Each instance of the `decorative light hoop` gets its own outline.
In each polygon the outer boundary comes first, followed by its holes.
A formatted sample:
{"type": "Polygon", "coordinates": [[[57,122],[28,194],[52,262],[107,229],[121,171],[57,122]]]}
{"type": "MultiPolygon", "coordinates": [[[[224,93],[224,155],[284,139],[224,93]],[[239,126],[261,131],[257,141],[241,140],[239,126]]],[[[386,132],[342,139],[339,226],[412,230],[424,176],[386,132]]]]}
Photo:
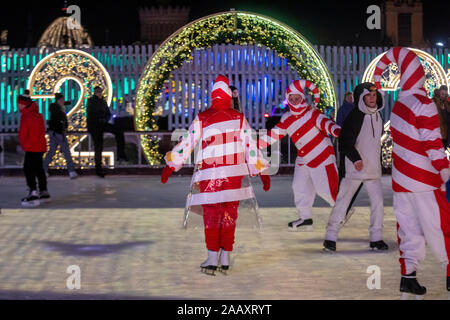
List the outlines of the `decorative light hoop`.
{"type": "MultiPolygon", "coordinates": [[[[415,48],[407,48],[417,54],[421,60],[430,65],[431,70],[439,81],[439,84],[443,85],[444,84],[448,86],[450,82],[450,78],[446,75],[444,70],[438,61],[432,56],[426,52],[415,48]]],[[[378,62],[386,52],[384,52],[376,57],[369,65],[366,69],[362,78],[362,82],[374,82],[373,77],[375,70],[376,66],[378,62]]],[[[395,91],[398,89],[398,85],[400,81],[399,75],[397,75],[386,84],[382,78],[383,88],[384,91],[395,91]]]]}
{"type": "MultiPolygon", "coordinates": [[[[97,85],[102,85],[106,93],[106,101],[109,106],[111,104],[113,92],[111,79],[107,70],[96,58],[81,50],[73,49],[64,49],[55,51],[42,59],[38,63],[33,69],[30,75],[27,87],[30,92],[30,97],[36,99],[54,99],[62,84],[68,80],[74,80],[80,86],[81,92],[78,100],[75,105],[67,114],[69,119],[82,108],[84,99],[86,98],[92,88],[97,85]],[[73,67],[68,75],[63,75],[54,70],[52,84],[49,89],[44,89],[49,94],[34,94],[36,83],[38,75],[46,70],[47,65],[52,59],[56,59],[56,63],[59,61],[64,62],[64,57],[68,55],[73,55],[77,58],[87,59],[83,63],[93,64],[99,71],[96,78],[90,79],[82,72],[73,70],[77,65],[73,67]]],[[[76,137],[72,135],[68,137],[71,153],[75,153],[76,146],[88,136],[83,134],[76,142],[76,137]]],[[[110,152],[103,152],[103,155],[107,157],[110,165],[114,165],[114,155],[110,152]]],[[[93,152],[82,152],[78,154],[82,157],[93,157],[93,152]]],[[[85,123],[83,120],[81,128],[85,128],[85,123]]],[[[37,93],[42,88],[37,88],[37,93]]],[[[61,159],[56,160],[61,162],[61,159]]],[[[84,119],[84,112],[82,116],[84,119]]]]}
{"type": "MultiPolygon", "coordinates": [[[[33,89],[36,81],[36,77],[38,73],[45,69],[45,65],[52,59],[54,58],[58,59],[65,55],[76,55],[88,58],[90,62],[100,69],[106,86],[106,100],[109,106],[111,104],[113,92],[111,79],[107,70],[95,57],[81,50],[73,49],[65,49],[61,50],[58,50],[43,58],[33,69],[30,75],[27,88],[30,90],[30,97],[38,99],[53,99],[59,87],[56,84],[52,94],[44,95],[34,94],[33,89]]],[[[82,100],[87,93],[87,87],[89,82],[83,84],[83,80],[78,78],[79,81],[75,80],[74,75],[68,76],[60,76],[57,81],[60,87],[65,80],[74,80],[79,84],[83,92],[76,104],[80,108],[82,100]]]]}
{"type": "MultiPolygon", "coordinates": [[[[251,19],[255,19],[263,25],[272,27],[265,32],[273,33],[280,33],[284,36],[280,45],[271,47],[282,57],[286,56],[291,67],[299,73],[301,78],[312,81],[320,90],[322,106],[333,106],[336,111],[338,104],[337,97],[332,77],[325,63],[320,55],[311,44],[299,33],[290,27],[274,19],[258,14],[240,11],[229,11],[210,15],[196,20],[179,29],[166,39],[153,54],[147,64],[139,80],[136,96],[135,123],[136,130],[143,131],[150,131],[157,130],[153,115],[157,99],[159,98],[164,84],[171,72],[181,66],[186,60],[190,60],[192,51],[217,44],[228,43],[218,39],[214,33],[214,27],[209,25],[216,23],[222,23],[223,29],[223,34],[235,37],[236,43],[246,43],[240,35],[236,35],[240,30],[244,30],[254,34],[263,32],[255,31],[251,29],[237,29],[238,18],[243,25],[251,19]],[[194,39],[199,41],[204,39],[209,42],[204,46],[194,43],[193,38],[196,32],[195,28],[200,26],[209,28],[210,32],[205,36],[198,34],[194,39]],[[171,49],[170,57],[164,56],[165,51],[171,49]],[[307,76],[302,75],[301,69],[305,70],[308,66],[307,76]],[[311,79],[311,75],[316,76],[311,79]]],[[[143,137],[143,148],[148,161],[152,164],[145,145],[150,140],[143,137]]],[[[262,45],[271,45],[268,39],[265,43],[248,37],[249,41],[262,45]]],[[[251,25],[256,29],[261,26],[257,25],[251,25]]]]}

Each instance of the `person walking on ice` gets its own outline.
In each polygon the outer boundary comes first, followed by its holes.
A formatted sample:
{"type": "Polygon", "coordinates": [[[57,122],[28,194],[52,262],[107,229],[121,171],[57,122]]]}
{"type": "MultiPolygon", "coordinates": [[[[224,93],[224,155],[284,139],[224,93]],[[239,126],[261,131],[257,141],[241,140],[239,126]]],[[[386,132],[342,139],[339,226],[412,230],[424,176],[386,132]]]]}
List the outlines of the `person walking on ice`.
{"type": "Polygon", "coordinates": [[[339,152],[345,159],[345,173],[340,185],[335,206],[332,210],[327,227],[327,231],[323,245],[326,251],[336,251],[336,243],[341,224],[345,217],[346,211],[354,195],[362,182],[366,186],[371,204],[370,235],[370,248],[374,250],[388,250],[388,246],[383,240],[383,223],[384,211],[381,178],[381,136],[383,132],[383,121],[380,112],[384,107],[382,95],[372,83],[367,82],[359,85],[354,89],[355,106],[344,121],[339,140],[339,152]]]}
{"type": "Polygon", "coordinates": [[[449,164],[443,146],[438,113],[434,102],[428,97],[427,93],[423,87],[426,79],[424,69],[417,55],[407,48],[396,47],[389,50],[380,60],[376,66],[374,78],[377,89],[381,89],[381,77],[388,65],[393,62],[397,64],[400,71],[400,81],[398,86],[402,88],[392,110],[390,126],[393,142],[392,153],[393,165],[392,169],[393,207],[398,224],[398,240],[399,244],[401,273],[400,289],[403,299],[407,299],[411,294],[417,298],[422,299],[426,293],[426,288],[418,283],[416,273],[420,261],[425,259],[425,245],[428,245],[438,261],[446,271],[446,288],[450,292],[450,267],[449,263],[450,247],[450,205],[445,196],[445,183],[449,180],[450,174],[449,164]]]}
{"type": "Polygon", "coordinates": [[[284,114],[277,125],[259,140],[259,148],[263,149],[281,139],[288,134],[298,150],[292,187],[294,195],[295,204],[300,218],[287,224],[292,231],[311,231],[313,223],[312,216],[312,206],[317,193],[333,207],[338,191],[338,174],[334,149],[328,134],[338,138],[341,128],[324,115],[318,108],[308,105],[305,98],[305,89],[309,89],[314,95],[314,104],[318,103],[320,99],[319,91],[314,84],[306,80],[296,80],[287,88],[286,97],[290,110],[284,114]]]}
{"type": "MultiPolygon", "coordinates": [[[[195,118],[181,141],[165,156],[166,166],[162,172],[161,182],[166,183],[171,174],[180,169],[190,156],[196,145],[199,144],[199,150],[196,161],[200,168],[195,177],[195,181],[200,183],[200,192],[191,196],[191,205],[202,205],[206,246],[208,250],[208,259],[201,264],[201,270],[208,274],[213,275],[218,268],[218,260],[220,259],[220,270],[228,270],[231,252],[234,244],[236,223],[240,201],[253,198],[254,194],[251,187],[242,187],[243,176],[257,175],[268,169],[269,165],[258,149],[256,140],[252,139],[250,126],[242,113],[232,109],[232,96],[228,78],[220,74],[215,81],[211,94],[212,98],[212,104],[210,108],[198,114],[195,118]]],[[[270,187],[270,179],[268,175],[260,175],[266,192],[270,187]]]]}

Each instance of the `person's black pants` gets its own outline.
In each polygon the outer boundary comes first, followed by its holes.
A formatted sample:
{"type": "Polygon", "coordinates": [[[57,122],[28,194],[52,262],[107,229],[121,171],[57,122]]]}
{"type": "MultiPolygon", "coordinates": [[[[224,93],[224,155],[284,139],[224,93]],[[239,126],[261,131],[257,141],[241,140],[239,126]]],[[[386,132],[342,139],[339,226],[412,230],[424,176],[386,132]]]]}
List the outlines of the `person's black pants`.
{"type": "Polygon", "coordinates": [[[32,191],[37,190],[37,186],[36,179],[38,180],[39,187],[39,191],[47,191],[47,182],[45,172],[43,166],[43,152],[26,152],[24,162],[24,171],[26,178],[28,188],[32,191]]]}
{"type": "Polygon", "coordinates": [[[102,162],[103,140],[103,133],[108,132],[114,134],[115,137],[118,157],[118,159],[127,159],[124,149],[125,147],[125,142],[124,133],[121,129],[116,126],[107,123],[101,128],[90,128],[89,131],[93,140],[94,145],[95,157],[95,167],[97,172],[102,171],[102,162]]]}

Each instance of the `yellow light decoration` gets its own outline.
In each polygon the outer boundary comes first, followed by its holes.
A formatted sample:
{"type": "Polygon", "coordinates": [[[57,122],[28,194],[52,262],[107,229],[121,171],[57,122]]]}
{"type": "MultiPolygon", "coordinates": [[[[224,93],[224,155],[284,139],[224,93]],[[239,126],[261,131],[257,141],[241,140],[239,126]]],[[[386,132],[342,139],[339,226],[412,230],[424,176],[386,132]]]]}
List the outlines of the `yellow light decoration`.
{"type": "MultiPolygon", "coordinates": [[[[182,66],[186,60],[192,60],[192,54],[194,50],[199,50],[219,44],[229,44],[265,46],[276,51],[281,58],[286,58],[290,66],[304,79],[312,81],[318,88],[321,94],[321,100],[318,107],[322,109],[326,106],[337,108],[337,98],[332,78],[324,62],[319,54],[314,48],[301,34],[284,24],[271,18],[252,13],[237,11],[230,11],[211,15],[198,19],[179,29],[164,41],[148,62],[140,79],[137,91],[135,117],[135,126],[138,131],[153,131],[158,129],[154,117],[156,111],[156,103],[160,96],[164,83],[169,79],[171,72],[182,66]]],[[[160,164],[162,158],[158,151],[158,140],[143,136],[142,145],[146,158],[150,164],[160,164]]]]}
{"type": "MultiPolygon", "coordinates": [[[[428,96],[431,97],[433,89],[438,88],[442,85],[448,85],[450,82],[450,71],[448,75],[446,75],[444,70],[438,61],[432,56],[426,52],[415,48],[408,48],[418,55],[424,68],[426,76],[424,87],[427,91],[428,96]]],[[[400,75],[397,64],[391,63],[383,74],[381,81],[382,86],[384,91],[394,91],[398,90],[398,85],[400,81],[400,75]]],[[[384,133],[381,140],[382,148],[382,166],[389,169],[392,165],[392,140],[389,128],[390,128],[390,121],[387,121],[384,127],[384,133]]],[[[376,66],[378,62],[386,52],[376,57],[369,65],[366,69],[361,82],[374,82],[373,77],[376,66]]]]}
{"type": "MultiPolygon", "coordinates": [[[[61,86],[65,81],[72,80],[76,82],[81,88],[81,93],[79,98],[75,105],[67,114],[69,124],[68,131],[75,132],[86,132],[86,122],[84,100],[90,97],[95,86],[101,86],[105,91],[107,104],[110,105],[113,92],[111,79],[108,72],[98,60],[84,51],[72,49],[65,49],[56,51],[43,58],[35,67],[31,72],[28,83],[28,88],[31,99],[54,99],[61,86]]],[[[83,168],[87,166],[93,166],[94,152],[76,152],[75,149],[88,135],[83,135],[79,138],[73,134],[67,137],[72,156],[80,156],[80,161],[78,164],[78,158],[74,157],[74,162],[83,168]]],[[[65,161],[64,157],[58,150],[50,166],[60,168],[65,166],[65,161]]],[[[114,152],[103,152],[102,155],[108,165],[114,166],[114,152]]]]}

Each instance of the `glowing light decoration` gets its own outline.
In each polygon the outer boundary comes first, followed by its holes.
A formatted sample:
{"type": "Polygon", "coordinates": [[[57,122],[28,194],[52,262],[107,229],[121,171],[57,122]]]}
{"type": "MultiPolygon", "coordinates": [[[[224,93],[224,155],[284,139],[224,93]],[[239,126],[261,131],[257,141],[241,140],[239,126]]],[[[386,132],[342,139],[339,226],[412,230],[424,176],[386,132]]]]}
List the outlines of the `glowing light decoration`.
{"type": "MultiPolygon", "coordinates": [[[[432,91],[442,85],[448,85],[450,82],[450,71],[448,75],[446,75],[444,70],[439,62],[432,56],[426,52],[415,48],[408,48],[418,55],[426,73],[426,80],[424,86],[430,98],[432,95],[432,91]]],[[[400,81],[400,73],[397,64],[391,63],[383,73],[381,83],[384,91],[394,91],[398,90],[398,85],[400,81]]],[[[382,166],[389,169],[392,165],[392,139],[389,128],[390,128],[390,121],[387,121],[384,127],[384,133],[381,140],[382,148],[382,166]]],[[[366,69],[363,76],[362,82],[374,82],[373,77],[376,65],[385,53],[383,53],[373,60],[366,69]]]]}
{"type": "MultiPolygon", "coordinates": [[[[28,87],[31,99],[54,99],[56,94],[60,89],[64,82],[71,80],[75,81],[80,87],[81,93],[78,100],[74,106],[67,114],[69,124],[68,131],[73,132],[87,132],[85,101],[92,95],[94,86],[99,86],[103,88],[106,95],[106,100],[109,106],[112,100],[112,83],[108,72],[99,61],[92,56],[83,51],[72,49],[66,49],[54,52],[42,59],[31,72],[28,83],[28,87]]],[[[93,164],[94,152],[76,152],[75,149],[88,135],[83,135],[79,138],[74,135],[68,135],[68,139],[70,150],[73,155],[79,156],[80,160],[79,164],[82,168],[93,164]]],[[[50,166],[55,167],[65,167],[65,159],[58,149],[56,156],[50,166]]],[[[110,166],[114,165],[114,156],[113,152],[103,152],[104,159],[110,166]]],[[[76,156],[74,162],[78,161],[76,156]]]]}
{"type": "MultiPolygon", "coordinates": [[[[314,48],[302,35],[286,25],[273,19],[257,14],[238,11],[229,11],[215,14],[198,19],[179,29],[164,41],[148,62],[140,79],[137,91],[135,119],[136,129],[142,131],[152,131],[158,129],[154,117],[157,102],[162,92],[163,86],[168,80],[172,71],[182,66],[185,61],[193,60],[193,50],[199,50],[219,44],[229,44],[265,46],[276,51],[280,58],[286,59],[290,66],[296,70],[300,77],[311,81],[316,84],[321,94],[321,100],[318,106],[322,110],[327,106],[337,107],[337,99],[332,78],[324,62],[319,54],[314,48]]],[[[142,146],[147,159],[150,164],[159,164],[162,158],[158,151],[158,141],[156,137],[142,136],[142,146]]]]}

